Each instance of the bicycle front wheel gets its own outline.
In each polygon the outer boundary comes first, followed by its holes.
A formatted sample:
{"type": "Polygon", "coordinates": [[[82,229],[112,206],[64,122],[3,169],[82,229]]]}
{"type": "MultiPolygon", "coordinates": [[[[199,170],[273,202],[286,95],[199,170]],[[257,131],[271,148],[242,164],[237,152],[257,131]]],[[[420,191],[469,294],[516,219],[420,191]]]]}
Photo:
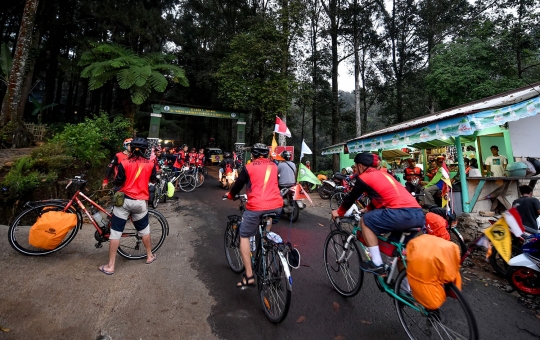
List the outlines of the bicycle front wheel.
{"type": "Polygon", "coordinates": [[[194,190],[196,186],[196,180],[194,175],[185,175],[179,179],[179,186],[182,191],[186,192],[190,192],[194,190]]]}
{"type": "MultiPolygon", "coordinates": [[[[128,220],[123,231],[118,250],[118,254],[127,259],[141,259],[147,257],[146,249],[142,241],[142,237],[138,235],[137,231],[131,220],[128,220]]],[[[155,253],[162,245],[167,234],[167,223],[163,216],[155,211],[151,210],[148,210],[148,216],[152,246],[152,253],[155,253]]]]}
{"type": "Polygon", "coordinates": [[[197,178],[196,176],[197,183],[196,181],[196,187],[200,187],[203,183],[205,179],[205,177],[201,170],[196,174],[197,178]]]}
{"type": "Polygon", "coordinates": [[[266,316],[271,322],[276,323],[282,322],[286,317],[290,308],[292,285],[292,278],[287,264],[276,249],[271,249],[266,252],[263,266],[262,275],[259,279],[263,281],[259,284],[259,294],[263,309],[266,316]]]}
{"type": "Polygon", "coordinates": [[[333,194],[331,198],[330,199],[330,206],[331,210],[335,210],[338,209],[342,202],[346,194],[342,192],[338,192],[334,194],[333,194]]]}
{"type": "Polygon", "coordinates": [[[150,196],[151,205],[153,209],[157,209],[158,205],[160,201],[161,191],[159,186],[157,185],[156,184],[155,191],[150,196]]]}
{"type": "Polygon", "coordinates": [[[333,230],[326,239],[324,250],[324,261],[327,275],[332,285],[342,296],[351,297],[358,293],[363,283],[363,272],[360,267],[361,258],[359,249],[354,240],[346,246],[348,238],[350,234],[339,230],[333,230]]]}
{"type": "Polygon", "coordinates": [[[239,226],[237,222],[228,222],[227,227],[225,231],[224,242],[225,253],[227,261],[232,270],[236,273],[240,273],[244,270],[244,266],[243,261],[241,257],[240,250],[240,243],[239,226]]]}
{"type": "MultiPolygon", "coordinates": [[[[455,339],[472,340],[478,339],[478,330],[475,318],[470,307],[460,291],[453,283],[445,284],[448,296],[445,302],[439,309],[427,311],[427,315],[410,307],[396,299],[395,304],[396,310],[400,321],[405,331],[410,339],[455,339]]],[[[402,298],[414,304],[415,302],[406,276],[406,272],[404,269],[398,276],[395,286],[395,293],[402,298]]]]}
{"type": "Polygon", "coordinates": [[[8,237],[10,245],[16,250],[22,254],[35,256],[51,254],[63,248],[73,240],[82,224],[82,217],[75,207],[71,206],[67,213],[77,214],[77,225],[65,235],[64,239],[61,242],[56,248],[49,250],[35,247],[29,244],[29,239],[30,229],[45,212],[54,211],[63,211],[67,203],[51,202],[49,203],[41,203],[23,211],[20,215],[18,215],[10,226],[8,232],[8,237]]]}

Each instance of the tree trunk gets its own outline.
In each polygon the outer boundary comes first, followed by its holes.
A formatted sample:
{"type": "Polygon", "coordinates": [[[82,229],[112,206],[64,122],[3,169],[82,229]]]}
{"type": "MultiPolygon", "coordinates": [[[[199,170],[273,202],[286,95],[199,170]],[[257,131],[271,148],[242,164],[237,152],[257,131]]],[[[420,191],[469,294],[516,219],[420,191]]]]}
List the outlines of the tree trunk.
{"type": "MultiPolygon", "coordinates": [[[[32,87],[34,68],[36,62],[36,58],[30,58],[28,63],[24,86],[22,90],[18,111],[18,116],[22,119],[24,116],[26,104],[28,102],[28,98],[31,91],[32,87]]],[[[38,49],[40,36],[40,31],[37,27],[34,32],[31,44],[31,49],[36,50],[38,49]]]]}
{"type": "Polygon", "coordinates": [[[31,142],[31,136],[23,125],[22,118],[18,114],[18,107],[21,100],[22,90],[25,77],[25,68],[28,58],[32,35],[32,31],[33,27],[39,0],[27,0],[24,9],[18,36],[12,67],[9,78],[7,91],[3,101],[0,117],[0,127],[5,127],[10,120],[13,124],[13,145],[17,147],[28,146],[31,142]]]}

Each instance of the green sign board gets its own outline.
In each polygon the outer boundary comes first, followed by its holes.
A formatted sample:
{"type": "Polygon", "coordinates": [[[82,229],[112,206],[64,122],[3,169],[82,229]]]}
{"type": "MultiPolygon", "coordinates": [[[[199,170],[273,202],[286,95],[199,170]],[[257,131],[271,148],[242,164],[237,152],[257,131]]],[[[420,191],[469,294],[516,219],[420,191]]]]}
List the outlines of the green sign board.
{"type": "Polygon", "coordinates": [[[243,115],[233,112],[221,111],[217,110],[196,108],[178,106],[160,105],[153,105],[152,107],[154,112],[168,113],[175,114],[187,115],[207,117],[215,118],[236,119],[243,118],[243,115]]]}

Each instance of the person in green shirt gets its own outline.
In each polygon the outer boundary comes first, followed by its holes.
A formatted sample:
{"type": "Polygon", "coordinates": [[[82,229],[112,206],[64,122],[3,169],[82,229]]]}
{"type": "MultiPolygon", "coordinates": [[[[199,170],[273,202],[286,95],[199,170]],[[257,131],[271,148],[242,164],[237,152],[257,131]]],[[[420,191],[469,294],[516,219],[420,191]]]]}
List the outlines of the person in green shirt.
{"type": "Polygon", "coordinates": [[[444,182],[443,181],[443,164],[445,160],[445,156],[439,156],[436,158],[436,162],[438,169],[435,175],[430,182],[426,183],[427,182],[422,182],[424,185],[424,204],[430,206],[435,205],[435,196],[440,193],[443,187],[444,182]]]}

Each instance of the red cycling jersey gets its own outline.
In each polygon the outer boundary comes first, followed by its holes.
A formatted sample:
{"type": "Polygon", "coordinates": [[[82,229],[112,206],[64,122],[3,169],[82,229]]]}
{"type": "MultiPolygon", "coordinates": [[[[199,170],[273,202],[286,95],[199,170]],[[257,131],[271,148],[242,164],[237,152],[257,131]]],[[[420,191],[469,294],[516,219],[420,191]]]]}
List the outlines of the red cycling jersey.
{"type": "Polygon", "coordinates": [[[423,172],[419,167],[410,168],[412,167],[408,167],[404,169],[404,178],[407,182],[411,182],[412,179],[416,178],[421,179],[421,176],[423,172]]]}
{"type": "Polygon", "coordinates": [[[189,153],[188,154],[188,158],[187,156],[190,165],[195,165],[197,157],[197,153],[195,152],[191,152],[189,153]]]}
{"type": "Polygon", "coordinates": [[[205,158],[204,154],[199,153],[198,155],[197,153],[196,161],[196,165],[199,166],[203,166],[204,164],[205,158]]]}
{"type": "Polygon", "coordinates": [[[129,158],[121,162],[118,168],[118,173],[114,181],[115,185],[121,186],[120,192],[122,192],[130,198],[140,200],[149,200],[149,194],[148,185],[149,181],[156,182],[156,171],[154,162],[142,157],[135,157],[133,158],[129,158]]]}
{"type": "Polygon", "coordinates": [[[118,152],[114,157],[109,164],[107,168],[105,177],[103,180],[103,184],[108,184],[108,180],[112,173],[114,172],[113,180],[115,176],[116,177],[118,170],[118,165],[124,160],[128,158],[128,155],[123,152],[118,152]]]}
{"type": "Polygon", "coordinates": [[[278,169],[274,162],[266,158],[259,158],[246,165],[244,169],[240,174],[237,180],[231,189],[229,196],[230,200],[246,185],[246,192],[248,199],[246,209],[253,211],[260,211],[277,209],[283,207],[283,202],[278,185],[278,169]]]}
{"type": "Polygon", "coordinates": [[[186,156],[186,155],[183,149],[177,154],[177,158],[173,166],[176,168],[180,168],[179,169],[183,167],[185,162],[186,156]]]}
{"type": "Polygon", "coordinates": [[[358,176],[354,188],[344,199],[338,210],[339,216],[343,216],[346,212],[354,203],[357,198],[365,192],[370,200],[370,205],[366,208],[369,210],[384,208],[396,209],[401,208],[420,208],[415,198],[399,183],[389,174],[370,167],[358,176]]]}

